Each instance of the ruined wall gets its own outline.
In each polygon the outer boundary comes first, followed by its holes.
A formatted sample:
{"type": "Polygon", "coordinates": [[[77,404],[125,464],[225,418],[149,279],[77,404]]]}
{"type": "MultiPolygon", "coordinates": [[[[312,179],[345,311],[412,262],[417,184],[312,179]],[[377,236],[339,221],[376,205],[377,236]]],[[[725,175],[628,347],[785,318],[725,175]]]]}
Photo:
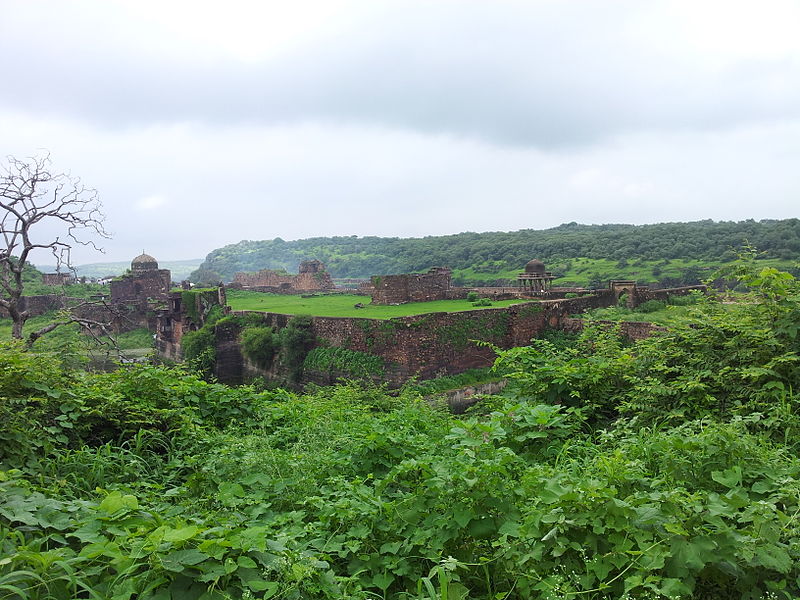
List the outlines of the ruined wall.
{"type": "Polygon", "coordinates": [[[234,286],[262,291],[291,294],[295,293],[331,290],[335,287],[329,273],[325,271],[315,272],[302,272],[297,275],[289,275],[277,271],[265,269],[254,273],[236,273],[233,282],[234,286]]]}
{"type": "Polygon", "coordinates": [[[58,286],[70,284],[74,282],[74,276],[70,273],[42,273],[42,284],[49,286],[58,286]]]}
{"type": "MultiPolygon", "coordinates": [[[[49,294],[45,295],[27,296],[20,297],[19,306],[21,311],[28,311],[31,317],[38,316],[50,311],[63,308],[69,304],[79,302],[81,299],[66,297],[62,295],[54,294],[49,294]]],[[[0,307],[0,317],[9,318],[9,313],[4,309],[0,307]]]]}
{"type": "Polygon", "coordinates": [[[384,305],[452,299],[458,299],[466,297],[467,290],[460,288],[451,288],[451,269],[440,267],[434,267],[426,273],[413,273],[394,275],[375,276],[371,277],[372,295],[372,303],[384,305]]]}
{"type": "Polygon", "coordinates": [[[155,312],[155,322],[151,330],[156,332],[155,348],[159,357],[177,362],[183,359],[181,341],[185,333],[196,330],[203,326],[210,311],[216,306],[222,306],[224,311],[230,311],[226,304],[226,291],[224,286],[212,289],[186,290],[171,292],[165,305],[155,312]]]}
{"type": "MultiPolygon", "coordinates": [[[[618,327],[620,335],[631,341],[635,341],[645,339],[657,333],[668,331],[666,327],[661,326],[648,322],[643,322],[625,321],[619,322],[604,320],[592,321],[592,323],[611,328],[618,327]]],[[[578,333],[582,331],[585,325],[585,320],[577,318],[564,318],[561,323],[560,329],[567,332],[578,333]]]]}
{"type": "Polygon", "coordinates": [[[111,303],[120,303],[150,299],[164,299],[168,295],[171,285],[171,272],[167,270],[151,270],[132,273],[113,280],[111,284],[111,303]]]}

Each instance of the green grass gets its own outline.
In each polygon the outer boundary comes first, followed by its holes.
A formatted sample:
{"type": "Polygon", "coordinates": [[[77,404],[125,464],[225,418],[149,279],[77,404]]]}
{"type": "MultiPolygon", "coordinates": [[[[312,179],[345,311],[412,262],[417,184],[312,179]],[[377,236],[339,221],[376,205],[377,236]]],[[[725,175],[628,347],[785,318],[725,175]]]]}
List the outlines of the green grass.
{"type": "MultiPolygon", "coordinates": [[[[37,340],[34,344],[33,349],[38,351],[73,352],[85,352],[92,349],[93,341],[90,337],[82,334],[80,328],[77,324],[68,324],[61,326],[37,340]]],[[[135,330],[119,334],[115,338],[121,350],[143,350],[150,351],[153,347],[153,340],[152,333],[146,328],[140,328],[135,330]]],[[[55,310],[42,315],[30,318],[25,324],[23,331],[25,337],[58,319],[58,314],[55,310]]],[[[0,318],[0,340],[6,340],[11,338],[12,328],[12,322],[10,318],[0,318]]]]}
{"type": "Polygon", "coordinates": [[[490,307],[476,307],[466,300],[448,300],[411,303],[394,306],[376,305],[369,304],[369,297],[354,295],[323,295],[305,298],[295,295],[281,295],[239,290],[229,290],[227,294],[228,303],[234,311],[244,310],[270,312],[283,314],[340,317],[357,317],[377,319],[389,319],[397,317],[410,316],[435,312],[458,312],[488,308],[499,308],[521,303],[526,301],[516,300],[494,301],[490,307]],[[361,309],[354,308],[355,303],[363,303],[365,307],[361,309]]]}

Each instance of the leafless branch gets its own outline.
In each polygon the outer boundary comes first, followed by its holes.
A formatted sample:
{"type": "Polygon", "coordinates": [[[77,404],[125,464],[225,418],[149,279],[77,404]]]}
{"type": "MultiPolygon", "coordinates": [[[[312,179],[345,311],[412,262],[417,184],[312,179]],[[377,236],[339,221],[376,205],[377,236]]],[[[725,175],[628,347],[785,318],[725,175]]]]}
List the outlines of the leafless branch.
{"type": "Polygon", "coordinates": [[[39,250],[49,251],[55,259],[57,267],[70,266],[70,250],[76,243],[102,251],[95,243],[96,239],[110,237],[104,226],[104,215],[97,191],[84,185],[80,179],[67,173],[60,173],[52,171],[49,153],[24,159],[9,156],[0,170],[0,234],[2,241],[0,248],[0,306],[8,312],[14,323],[12,335],[22,339],[22,328],[29,315],[20,309],[20,300],[24,290],[23,272],[32,252],[39,250]],[[60,227],[63,233],[54,237],[47,227],[42,227],[46,222],[60,227]],[[47,239],[39,238],[46,233],[47,239]]]}

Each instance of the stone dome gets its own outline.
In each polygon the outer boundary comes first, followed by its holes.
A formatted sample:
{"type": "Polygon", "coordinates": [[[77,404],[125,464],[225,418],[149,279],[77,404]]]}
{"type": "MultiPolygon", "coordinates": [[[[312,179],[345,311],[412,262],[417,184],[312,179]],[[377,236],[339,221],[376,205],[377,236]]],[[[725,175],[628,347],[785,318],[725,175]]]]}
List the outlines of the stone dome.
{"type": "Polygon", "coordinates": [[[158,264],[155,258],[147,254],[143,253],[132,260],[131,265],[131,270],[136,272],[141,271],[158,270],[158,264]]]}
{"type": "Polygon", "coordinates": [[[545,266],[543,262],[537,259],[533,259],[525,265],[525,274],[532,275],[540,275],[544,276],[546,271],[545,266]]]}

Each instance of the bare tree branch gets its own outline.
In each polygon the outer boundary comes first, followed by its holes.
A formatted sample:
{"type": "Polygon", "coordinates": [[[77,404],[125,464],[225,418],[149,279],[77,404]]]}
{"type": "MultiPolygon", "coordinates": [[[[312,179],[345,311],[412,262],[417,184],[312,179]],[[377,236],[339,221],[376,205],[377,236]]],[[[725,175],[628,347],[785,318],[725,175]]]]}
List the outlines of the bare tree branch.
{"type": "MultiPolygon", "coordinates": [[[[110,238],[104,227],[104,217],[97,191],[86,187],[78,177],[52,171],[49,154],[21,159],[9,155],[0,170],[0,234],[2,238],[0,249],[0,306],[8,312],[13,322],[12,336],[21,340],[23,327],[30,314],[20,308],[24,289],[23,273],[33,251],[50,251],[56,262],[57,268],[70,265],[70,250],[75,243],[103,251],[94,243],[97,238],[110,238]],[[61,227],[62,234],[53,236],[52,230],[44,224],[61,227]],[[43,232],[50,239],[39,239],[43,232]]],[[[48,333],[40,330],[37,337],[48,333]]]]}

